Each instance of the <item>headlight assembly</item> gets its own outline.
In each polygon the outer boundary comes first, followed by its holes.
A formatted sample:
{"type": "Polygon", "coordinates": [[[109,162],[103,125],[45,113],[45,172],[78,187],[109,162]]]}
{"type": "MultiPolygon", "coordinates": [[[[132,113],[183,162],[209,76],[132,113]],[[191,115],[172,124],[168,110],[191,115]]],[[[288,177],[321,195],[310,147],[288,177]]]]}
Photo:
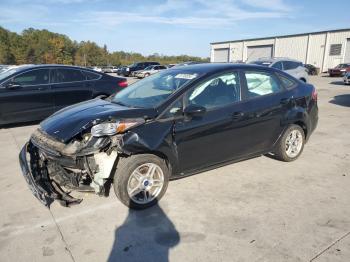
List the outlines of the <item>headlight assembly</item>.
{"type": "Polygon", "coordinates": [[[143,124],[145,121],[144,119],[125,119],[127,120],[122,120],[114,122],[109,122],[98,124],[96,125],[91,128],[91,132],[92,136],[97,137],[106,136],[110,136],[114,135],[118,133],[122,133],[130,129],[139,125],[143,124]]]}

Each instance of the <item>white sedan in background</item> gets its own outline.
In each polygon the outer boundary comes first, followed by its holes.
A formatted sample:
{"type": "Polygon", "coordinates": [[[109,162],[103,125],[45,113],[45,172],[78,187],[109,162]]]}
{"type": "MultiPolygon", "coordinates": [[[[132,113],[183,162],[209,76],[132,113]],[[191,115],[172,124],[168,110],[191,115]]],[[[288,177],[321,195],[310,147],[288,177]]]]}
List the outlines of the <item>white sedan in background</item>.
{"type": "Polygon", "coordinates": [[[134,77],[135,76],[138,78],[142,78],[147,77],[158,72],[162,70],[167,69],[167,67],[166,66],[158,65],[152,65],[147,67],[143,70],[141,70],[134,73],[134,77]]]}

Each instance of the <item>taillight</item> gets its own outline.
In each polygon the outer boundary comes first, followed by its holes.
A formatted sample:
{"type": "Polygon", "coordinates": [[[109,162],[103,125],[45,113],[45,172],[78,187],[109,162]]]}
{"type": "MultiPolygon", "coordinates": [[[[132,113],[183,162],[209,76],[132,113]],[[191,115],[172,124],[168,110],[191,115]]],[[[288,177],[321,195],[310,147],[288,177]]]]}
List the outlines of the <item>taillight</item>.
{"type": "Polygon", "coordinates": [[[128,86],[128,84],[127,80],[119,82],[118,81],[118,86],[124,88],[128,86]]]}
{"type": "Polygon", "coordinates": [[[317,101],[317,99],[318,95],[315,87],[314,86],[312,93],[311,98],[312,96],[312,100],[317,101]]]}

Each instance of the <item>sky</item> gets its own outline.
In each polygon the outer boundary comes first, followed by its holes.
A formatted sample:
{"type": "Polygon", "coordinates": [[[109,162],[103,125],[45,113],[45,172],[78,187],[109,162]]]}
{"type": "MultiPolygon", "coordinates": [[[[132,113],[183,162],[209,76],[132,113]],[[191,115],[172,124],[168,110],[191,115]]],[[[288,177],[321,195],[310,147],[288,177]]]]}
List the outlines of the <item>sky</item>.
{"type": "Polygon", "coordinates": [[[81,41],[92,40],[101,46],[106,44],[109,51],[120,51],[137,52],[147,55],[156,53],[167,55],[179,55],[184,54],[205,57],[210,57],[210,43],[214,42],[279,35],[319,31],[333,29],[350,28],[349,0],[330,1],[326,0],[222,0],[218,1],[206,0],[0,0],[0,26],[12,31],[19,33],[25,28],[45,29],[66,35],[74,40],[81,41]]]}

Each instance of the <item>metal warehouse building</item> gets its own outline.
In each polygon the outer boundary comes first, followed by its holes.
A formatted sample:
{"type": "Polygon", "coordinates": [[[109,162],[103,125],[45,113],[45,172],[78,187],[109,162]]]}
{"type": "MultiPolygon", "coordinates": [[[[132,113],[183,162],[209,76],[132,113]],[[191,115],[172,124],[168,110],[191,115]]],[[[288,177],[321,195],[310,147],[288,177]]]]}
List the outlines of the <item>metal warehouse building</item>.
{"type": "Polygon", "coordinates": [[[311,64],[319,68],[324,72],[340,63],[350,63],[350,29],[340,29],[338,30],[324,31],[300,34],[269,37],[219,42],[211,43],[211,62],[222,62],[249,61],[264,57],[286,57],[295,59],[307,64],[311,64]]]}

